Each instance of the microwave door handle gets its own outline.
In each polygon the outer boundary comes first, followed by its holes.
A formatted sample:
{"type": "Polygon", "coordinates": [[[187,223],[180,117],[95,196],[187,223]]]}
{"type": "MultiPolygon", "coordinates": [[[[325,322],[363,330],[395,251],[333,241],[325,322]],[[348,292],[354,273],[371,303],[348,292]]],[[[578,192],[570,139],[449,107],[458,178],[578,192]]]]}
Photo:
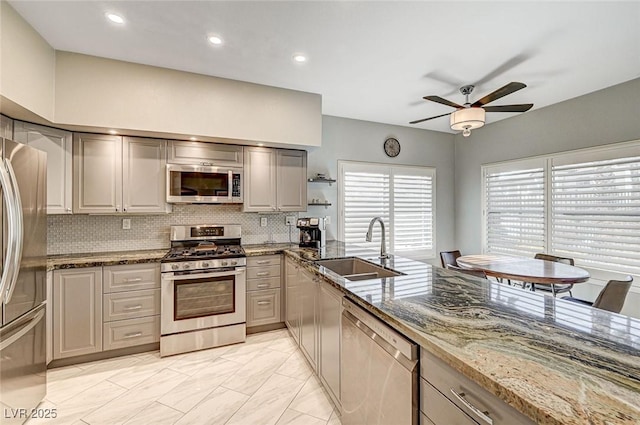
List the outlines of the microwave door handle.
{"type": "Polygon", "coordinates": [[[230,202],[232,201],[233,183],[233,174],[232,170],[229,170],[228,173],[228,201],[230,202]]]}
{"type": "Polygon", "coordinates": [[[22,254],[23,248],[24,232],[22,203],[19,189],[13,168],[11,162],[7,159],[5,159],[8,173],[12,187],[14,199],[15,219],[17,236],[16,237],[16,243],[14,248],[12,274],[6,289],[6,294],[3,302],[7,304],[11,299],[16,286],[16,282],[18,277],[21,264],[22,254]]]}
{"type": "Polygon", "coordinates": [[[17,237],[16,232],[16,223],[15,210],[13,206],[14,199],[12,187],[6,168],[4,159],[0,164],[0,184],[5,204],[5,208],[7,213],[7,232],[7,247],[5,257],[2,265],[3,267],[0,279],[0,303],[4,303],[5,289],[8,285],[13,273],[12,269],[13,265],[12,257],[15,250],[15,245],[17,237]]]}

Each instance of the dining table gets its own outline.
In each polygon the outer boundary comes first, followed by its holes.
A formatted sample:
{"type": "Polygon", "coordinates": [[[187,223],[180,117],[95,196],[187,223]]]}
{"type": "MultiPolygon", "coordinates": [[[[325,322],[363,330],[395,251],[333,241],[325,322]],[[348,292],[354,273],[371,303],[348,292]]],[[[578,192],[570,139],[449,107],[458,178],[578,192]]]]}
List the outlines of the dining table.
{"type": "Polygon", "coordinates": [[[574,284],[588,281],[590,277],[589,272],[581,268],[563,263],[531,258],[498,254],[483,254],[479,255],[467,255],[457,258],[457,263],[459,267],[467,269],[476,269],[484,271],[486,275],[500,279],[514,280],[528,283],[549,285],[562,284],[574,284]]]}

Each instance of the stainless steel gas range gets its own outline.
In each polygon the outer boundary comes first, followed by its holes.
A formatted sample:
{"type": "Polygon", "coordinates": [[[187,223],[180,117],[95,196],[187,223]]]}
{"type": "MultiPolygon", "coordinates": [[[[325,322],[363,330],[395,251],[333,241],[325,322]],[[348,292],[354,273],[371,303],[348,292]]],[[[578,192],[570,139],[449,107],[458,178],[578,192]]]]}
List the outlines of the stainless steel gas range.
{"type": "Polygon", "coordinates": [[[246,260],[244,251],[241,245],[241,227],[237,225],[192,225],[190,226],[171,226],[171,250],[161,261],[161,298],[162,302],[160,352],[161,356],[165,356],[236,343],[244,342],[246,337],[246,260]]]}

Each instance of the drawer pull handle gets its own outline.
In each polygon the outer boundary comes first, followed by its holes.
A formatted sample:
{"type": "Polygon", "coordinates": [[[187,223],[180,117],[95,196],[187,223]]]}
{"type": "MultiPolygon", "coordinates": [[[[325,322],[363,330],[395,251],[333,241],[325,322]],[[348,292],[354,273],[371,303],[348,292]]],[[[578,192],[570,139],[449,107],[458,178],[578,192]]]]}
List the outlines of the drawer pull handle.
{"type": "Polygon", "coordinates": [[[266,264],[270,264],[271,262],[271,260],[259,260],[255,262],[257,263],[255,264],[262,264],[260,265],[266,264]]]}
{"type": "Polygon", "coordinates": [[[257,288],[268,288],[269,286],[269,284],[267,283],[263,283],[265,284],[259,284],[258,283],[257,288]]]}
{"type": "Polygon", "coordinates": [[[260,305],[267,305],[271,304],[271,301],[258,301],[257,304],[260,305]]]}
{"type": "Polygon", "coordinates": [[[266,276],[270,275],[270,272],[259,272],[255,274],[257,275],[255,276],[261,276],[259,277],[266,276]]]}
{"type": "Polygon", "coordinates": [[[457,391],[450,387],[450,391],[454,396],[454,397],[462,403],[466,407],[470,410],[480,419],[489,425],[493,425],[493,421],[489,416],[489,411],[482,411],[465,399],[465,393],[463,392],[458,393],[457,391]]]}
{"type": "Polygon", "coordinates": [[[133,306],[128,306],[123,308],[123,311],[131,311],[138,310],[142,309],[142,305],[137,305],[133,306]]]}
{"type": "Polygon", "coordinates": [[[135,277],[137,278],[132,278],[124,279],[124,282],[127,283],[139,282],[143,280],[142,279],[141,277],[135,277]]]}
{"type": "Polygon", "coordinates": [[[123,339],[125,339],[134,338],[142,336],[144,334],[141,332],[136,332],[134,333],[125,334],[123,337],[123,339]]]}

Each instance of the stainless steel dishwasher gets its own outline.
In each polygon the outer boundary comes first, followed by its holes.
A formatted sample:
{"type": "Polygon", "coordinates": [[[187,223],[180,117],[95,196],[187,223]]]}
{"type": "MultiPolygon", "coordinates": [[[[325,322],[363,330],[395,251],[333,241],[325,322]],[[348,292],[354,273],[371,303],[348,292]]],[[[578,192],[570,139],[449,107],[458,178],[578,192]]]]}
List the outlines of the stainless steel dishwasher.
{"type": "Polygon", "coordinates": [[[417,345],[351,302],[343,299],[342,327],[341,385],[342,425],[417,425],[419,421],[419,410],[418,387],[419,382],[418,359],[418,349],[417,345]]]}

